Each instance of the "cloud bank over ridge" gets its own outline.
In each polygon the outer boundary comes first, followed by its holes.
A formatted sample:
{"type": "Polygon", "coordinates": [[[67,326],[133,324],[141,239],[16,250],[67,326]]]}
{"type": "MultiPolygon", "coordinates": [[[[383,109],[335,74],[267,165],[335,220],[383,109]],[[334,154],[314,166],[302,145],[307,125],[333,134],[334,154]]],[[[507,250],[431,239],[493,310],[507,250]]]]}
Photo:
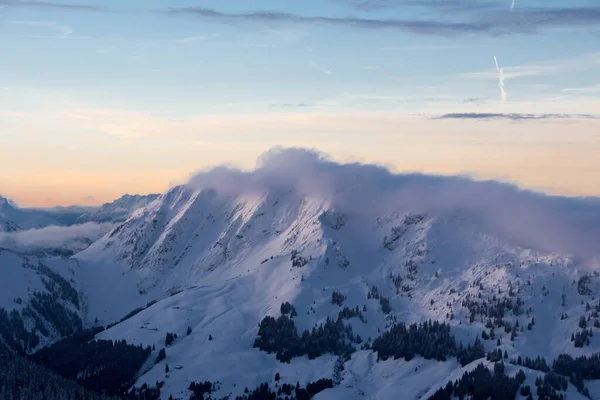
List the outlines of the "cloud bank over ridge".
{"type": "Polygon", "coordinates": [[[423,212],[433,215],[448,215],[459,211],[474,217],[484,225],[488,232],[514,244],[545,251],[566,253],[592,261],[600,258],[598,246],[600,239],[600,198],[573,198],[547,195],[521,189],[513,185],[495,181],[477,181],[465,176],[440,176],[417,174],[396,174],[379,165],[354,163],[336,163],[328,155],[312,150],[297,148],[274,148],[259,157],[256,168],[250,172],[226,166],[220,166],[196,174],[188,181],[188,186],[194,189],[212,189],[222,196],[234,196],[252,193],[279,192],[294,192],[301,196],[321,199],[329,204],[331,208],[351,215],[378,216],[392,211],[423,212]]]}

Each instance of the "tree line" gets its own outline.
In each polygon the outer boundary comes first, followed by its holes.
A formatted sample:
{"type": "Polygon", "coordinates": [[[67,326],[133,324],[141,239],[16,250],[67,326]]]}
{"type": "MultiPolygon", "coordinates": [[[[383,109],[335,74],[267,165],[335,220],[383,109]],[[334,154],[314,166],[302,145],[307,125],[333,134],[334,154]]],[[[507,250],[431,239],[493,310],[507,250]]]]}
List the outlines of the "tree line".
{"type": "Polygon", "coordinates": [[[305,329],[300,336],[291,317],[284,315],[277,318],[270,316],[265,317],[259,324],[259,330],[253,346],[269,353],[275,353],[278,361],[288,362],[293,358],[307,355],[311,360],[327,353],[338,355],[353,353],[354,349],[351,343],[357,340],[353,335],[351,325],[344,325],[343,320],[339,318],[335,321],[327,317],[326,322],[314,327],[310,331],[305,329]]]}
{"type": "Polygon", "coordinates": [[[501,361],[494,364],[494,371],[493,373],[481,363],[471,371],[467,372],[458,380],[454,382],[449,381],[445,387],[441,388],[432,395],[428,400],[450,400],[456,398],[462,399],[467,398],[474,400],[513,400],[515,397],[519,388],[525,380],[526,376],[523,370],[519,370],[514,378],[507,376],[504,372],[504,363],[501,361]]]}
{"type": "Polygon", "coordinates": [[[295,387],[289,384],[284,384],[276,389],[272,389],[267,382],[262,383],[260,386],[251,392],[246,388],[246,393],[241,396],[237,396],[235,400],[309,400],[322,391],[333,387],[333,380],[324,378],[307,384],[306,388],[302,388],[298,382],[295,387]]]}
{"type": "Polygon", "coordinates": [[[120,395],[133,385],[138,372],[151,353],[151,348],[128,344],[125,340],[89,340],[95,336],[96,330],[91,330],[62,340],[33,354],[30,358],[37,363],[44,366],[65,378],[73,380],[88,389],[101,393],[105,393],[109,395],[120,395]]]}

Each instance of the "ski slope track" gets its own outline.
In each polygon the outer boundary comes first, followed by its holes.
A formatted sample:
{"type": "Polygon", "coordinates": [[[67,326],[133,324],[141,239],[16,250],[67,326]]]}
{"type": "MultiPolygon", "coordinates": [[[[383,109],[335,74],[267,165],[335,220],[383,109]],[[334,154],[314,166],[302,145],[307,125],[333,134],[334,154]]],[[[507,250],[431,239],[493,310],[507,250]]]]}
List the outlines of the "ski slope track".
{"type": "MultiPolygon", "coordinates": [[[[494,182],[475,182],[465,178],[395,175],[380,167],[356,164],[337,164],[314,153],[300,150],[267,154],[252,173],[220,168],[197,175],[189,184],[172,188],[132,214],[109,233],[72,258],[77,262],[77,290],[86,297],[85,323],[110,324],[140,306],[144,310],[97,335],[102,339],[124,339],[135,344],[156,346],[151,361],[165,345],[166,333],[177,333],[177,339],[166,348],[167,359],[142,370],[135,386],[163,381],[162,398],[189,398],[190,381],[220,382],[213,398],[241,395],[267,381],[273,385],[276,372],[284,383],[305,385],[320,378],[334,378],[335,387],[317,394],[317,399],[424,399],[481,362],[493,368],[484,358],[462,367],[454,357],[441,362],[422,358],[377,360],[377,354],[358,345],[341,372],[336,355],[324,355],[310,361],[306,355],[282,364],[272,355],[253,347],[260,321],[266,316],[279,317],[281,303],[290,302],[299,313],[293,320],[299,333],[338,315],[342,307],[332,303],[332,292],[344,294],[343,307],[362,309],[363,317],[344,320],[362,339],[375,338],[397,322],[418,323],[430,320],[448,323],[458,343],[471,344],[485,331],[489,318],[476,307],[503,300],[520,301],[521,312],[504,311],[503,321],[519,327],[511,340],[511,332],[496,327],[494,339],[483,340],[486,352],[499,348],[511,358],[544,356],[550,363],[558,354],[587,355],[600,351],[600,328],[592,328],[594,333],[584,347],[575,347],[570,336],[580,331],[579,316],[590,316],[600,297],[597,245],[600,241],[600,205],[597,200],[547,197],[494,182]],[[391,311],[385,313],[380,302],[369,294],[374,288],[390,302],[391,311]]],[[[543,373],[523,368],[533,389],[535,378],[543,373]]],[[[584,398],[571,384],[567,391],[568,399],[584,398]]],[[[598,398],[599,382],[587,382],[593,398],[598,398]]],[[[520,369],[507,364],[507,372],[514,375],[520,369]]]]}

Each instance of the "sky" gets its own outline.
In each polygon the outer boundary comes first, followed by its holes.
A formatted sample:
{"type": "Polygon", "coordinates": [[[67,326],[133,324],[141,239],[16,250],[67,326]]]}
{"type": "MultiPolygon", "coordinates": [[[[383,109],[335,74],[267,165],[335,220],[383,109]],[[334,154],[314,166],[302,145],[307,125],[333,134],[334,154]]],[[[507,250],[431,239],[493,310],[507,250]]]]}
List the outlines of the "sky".
{"type": "Polygon", "coordinates": [[[413,171],[436,174],[466,174],[479,179],[497,179],[538,191],[571,196],[600,196],[600,5],[597,0],[233,0],[107,0],[63,2],[0,0],[0,193],[25,206],[99,204],[129,193],[156,193],[187,180],[193,172],[223,163],[251,170],[262,153],[275,146],[313,148],[328,153],[339,162],[378,163],[396,172],[413,171]]]}

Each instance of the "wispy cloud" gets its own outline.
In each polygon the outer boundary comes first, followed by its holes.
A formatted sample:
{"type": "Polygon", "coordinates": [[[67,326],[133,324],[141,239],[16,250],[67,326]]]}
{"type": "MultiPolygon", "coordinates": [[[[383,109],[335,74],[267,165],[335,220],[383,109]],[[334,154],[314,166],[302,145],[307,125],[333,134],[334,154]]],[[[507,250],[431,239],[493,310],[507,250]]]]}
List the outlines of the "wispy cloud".
{"type": "Polygon", "coordinates": [[[264,43],[246,42],[236,42],[232,45],[243,47],[248,47],[253,48],[251,47],[258,48],[276,48],[277,46],[278,45],[268,43],[264,43]]]}
{"type": "Polygon", "coordinates": [[[421,45],[410,45],[388,46],[384,46],[379,50],[390,51],[416,51],[420,50],[427,51],[454,50],[463,46],[456,44],[423,44],[421,45]]]}
{"type": "Polygon", "coordinates": [[[434,117],[434,119],[459,119],[482,120],[496,120],[500,119],[517,121],[532,120],[563,119],[600,119],[600,116],[587,114],[533,114],[511,113],[450,113],[434,117]]]}
{"type": "Polygon", "coordinates": [[[377,66],[361,66],[360,69],[363,70],[376,70],[380,68],[377,66]]]}
{"type": "Polygon", "coordinates": [[[62,3],[42,1],[23,1],[17,0],[13,1],[5,0],[0,0],[0,6],[33,8],[50,9],[73,11],[100,12],[110,12],[111,9],[103,6],[91,5],[86,5],[66,3],[62,3]]]}
{"type": "Polygon", "coordinates": [[[164,39],[160,39],[141,41],[136,44],[139,46],[145,46],[167,44],[189,44],[208,41],[207,40],[216,38],[219,35],[215,34],[209,35],[198,35],[183,37],[164,39]]]}
{"type": "Polygon", "coordinates": [[[390,28],[408,31],[415,33],[451,35],[470,32],[485,32],[486,28],[477,24],[459,23],[448,23],[436,21],[386,20],[347,17],[343,18],[337,17],[317,16],[313,17],[273,11],[262,11],[247,13],[226,13],[206,8],[196,7],[187,7],[185,8],[172,8],[166,11],[169,15],[186,15],[221,22],[252,22],[259,23],[280,22],[322,24],[376,29],[381,28],[390,28]]]}
{"type": "Polygon", "coordinates": [[[313,106],[307,103],[282,103],[280,104],[272,104],[268,107],[273,108],[285,108],[289,109],[298,108],[298,109],[311,107],[313,106]]]}
{"type": "Polygon", "coordinates": [[[507,98],[507,94],[505,89],[504,80],[504,74],[503,69],[499,67],[498,62],[496,56],[494,56],[495,65],[498,72],[499,81],[498,85],[500,89],[501,95],[501,101],[503,105],[506,102],[507,98]]]}
{"type": "Polygon", "coordinates": [[[294,44],[299,42],[308,35],[307,31],[294,28],[288,28],[280,27],[276,29],[263,23],[262,28],[262,33],[263,33],[278,41],[280,43],[285,45],[289,45],[294,44]]]}
{"type": "Polygon", "coordinates": [[[476,97],[472,98],[468,98],[463,100],[463,103],[477,104],[479,104],[477,105],[486,103],[490,100],[488,98],[476,97]]]}
{"type": "Polygon", "coordinates": [[[179,39],[175,39],[174,42],[179,43],[188,43],[202,41],[209,39],[209,36],[203,35],[199,35],[201,36],[194,36],[186,37],[179,39]]]}
{"type": "Polygon", "coordinates": [[[335,3],[345,5],[361,11],[375,11],[384,9],[405,7],[424,8],[432,9],[442,12],[446,12],[449,10],[459,11],[464,10],[476,10],[500,8],[502,3],[495,1],[475,1],[453,0],[331,0],[335,3]]]}
{"type": "Polygon", "coordinates": [[[313,60],[310,60],[310,65],[316,69],[317,69],[324,73],[325,74],[330,76],[333,75],[333,72],[323,67],[318,64],[313,60]]]}
{"type": "Polygon", "coordinates": [[[33,28],[35,31],[32,33],[23,34],[18,36],[35,37],[55,37],[63,39],[69,38],[72,34],[73,30],[70,26],[53,21],[27,21],[13,20],[9,20],[5,22],[9,23],[8,24],[24,26],[30,29],[33,28]],[[40,29],[43,33],[43,31],[49,31],[54,34],[49,35],[45,35],[40,33],[40,29]]]}
{"type": "MultiPolygon", "coordinates": [[[[517,79],[518,78],[538,76],[546,76],[567,71],[575,71],[593,68],[600,63],[600,52],[581,54],[580,56],[562,59],[548,60],[533,64],[526,64],[514,66],[503,66],[503,75],[505,80],[517,79]]],[[[471,79],[485,79],[494,80],[498,78],[498,70],[495,68],[491,68],[484,71],[480,71],[460,74],[460,77],[471,79]]]]}
{"type": "Polygon", "coordinates": [[[561,90],[561,92],[570,93],[600,93],[600,84],[593,85],[593,86],[574,88],[566,88],[561,90]]]}
{"type": "MultiPolygon", "coordinates": [[[[449,19],[447,15],[443,14],[431,19],[381,19],[354,17],[310,16],[274,11],[262,11],[239,13],[229,13],[201,7],[193,7],[171,8],[163,12],[172,15],[185,15],[223,23],[240,23],[244,22],[265,24],[273,22],[290,23],[318,24],[352,28],[375,29],[392,29],[425,35],[454,36],[468,34],[482,34],[496,36],[515,34],[529,34],[536,33],[540,30],[548,28],[597,26],[600,21],[600,7],[596,6],[570,8],[564,7],[522,8],[518,10],[500,9],[495,9],[483,11],[473,11],[473,6],[466,9],[474,12],[468,13],[460,18],[449,19]]],[[[459,1],[455,0],[450,2],[444,1],[430,2],[440,5],[459,1]]],[[[424,5],[427,1],[417,2],[424,5]]]]}
{"type": "MultiPolygon", "coordinates": [[[[508,80],[525,77],[538,76],[550,75],[556,72],[559,68],[558,66],[550,65],[523,65],[525,66],[505,67],[503,68],[504,72],[504,79],[508,80]]],[[[472,79],[498,79],[498,73],[497,69],[488,69],[490,70],[462,74],[459,76],[472,79]]]]}
{"type": "Polygon", "coordinates": [[[239,40],[218,40],[221,35],[216,33],[210,33],[212,34],[197,35],[164,39],[146,40],[136,43],[137,46],[147,46],[171,44],[176,45],[190,45],[210,42],[211,44],[215,44],[221,46],[241,47],[252,48],[274,48],[279,47],[273,43],[266,43],[260,42],[260,38],[253,38],[259,40],[251,40],[254,39],[242,36],[239,40]]]}

